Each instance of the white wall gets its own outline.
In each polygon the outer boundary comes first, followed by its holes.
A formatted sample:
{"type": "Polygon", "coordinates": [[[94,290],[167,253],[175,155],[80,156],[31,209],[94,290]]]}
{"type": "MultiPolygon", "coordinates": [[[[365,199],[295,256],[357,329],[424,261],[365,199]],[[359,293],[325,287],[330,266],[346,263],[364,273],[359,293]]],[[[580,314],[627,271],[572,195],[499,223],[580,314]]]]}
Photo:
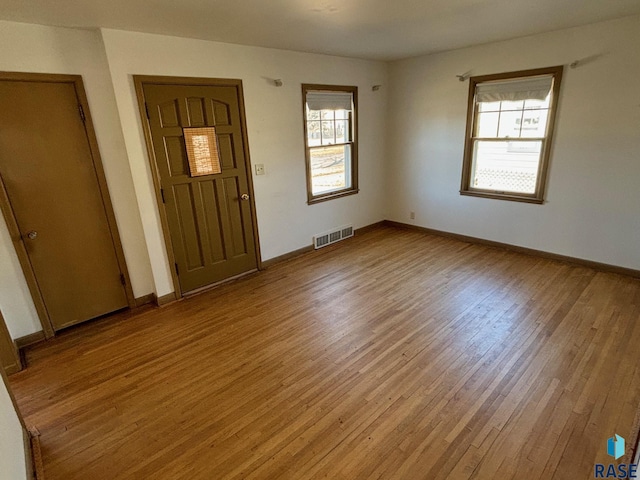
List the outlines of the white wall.
{"type": "Polygon", "coordinates": [[[3,379],[0,382],[0,480],[18,480],[27,478],[25,449],[22,426],[15,410],[3,379]]]}
{"type": "MultiPolygon", "coordinates": [[[[106,29],[97,32],[0,21],[0,70],[81,74],[84,80],[135,295],[166,294],[173,291],[133,86],[132,74],[235,78],[243,79],[251,162],[265,164],[267,175],[254,177],[262,257],[266,260],[311,244],[311,235],[348,222],[358,228],[386,218],[409,223],[409,211],[415,211],[417,225],[628,267],[640,269],[640,216],[636,211],[640,201],[640,90],[636,85],[639,74],[640,16],[598,24],[396,62],[392,64],[106,29]],[[565,72],[545,205],[535,205],[460,196],[459,191],[468,83],[458,82],[454,75],[468,72],[476,75],[570,63],[581,58],[591,59],[565,72]],[[359,86],[360,128],[360,194],[309,206],[306,202],[300,83],[352,84],[359,86]],[[268,79],[281,78],[285,86],[276,89],[268,79]],[[371,85],[383,84],[381,91],[371,92],[371,85]]],[[[41,329],[4,222],[0,217],[0,305],[13,339],[41,329]]]]}
{"type": "Polygon", "coordinates": [[[0,215],[0,308],[11,336],[14,339],[42,330],[38,316],[23,274],[8,231],[2,215],[0,215]]]}
{"type": "MultiPolygon", "coordinates": [[[[105,56],[99,32],[42,26],[0,21],[0,71],[15,71],[82,75],[86,91],[119,230],[135,297],[143,296],[153,291],[154,287],[151,271],[130,171],[105,56]]],[[[4,221],[0,214],[0,307],[12,337],[16,338],[42,330],[4,221]]]]}
{"type": "Polygon", "coordinates": [[[390,125],[391,192],[388,216],[392,220],[640,270],[640,89],[637,82],[640,77],[640,17],[636,16],[613,21],[395,62],[390,65],[390,125]],[[551,160],[546,204],[537,205],[463,196],[459,194],[465,130],[468,82],[460,83],[454,75],[470,72],[472,76],[565,64],[584,58],[590,58],[575,69],[566,68],[560,96],[557,126],[551,160]],[[416,221],[409,220],[409,211],[416,211],[416,221]]]}
{"type": "Polygon", "coordinates": [[[265,164],[267,174],[254,177],[255,196],[262,256],[264,260],[310,245],[314,234],[350,222],[357,228],[383,220],[384,187],[386,88],[372,93],[372,85],[387,83],[387,65],[383,63],[164,36],[103,29],[102,33],[142,217],[147,245],[150,254],[157,293],[162,295],[173,291],[153,187],[132,78],[132,74],[229,78],[241,79],[243,83],[251,162],[265,164]],[[306,202],[306,188],[302,113],[301,82],[359,86],[359,194],[309,206],[306,202]],[[284,87],[276,88],[269,79],[283,79],[284,87]]]}
{"type": "MultiPolygon", "coordinates": [[[[153,292],[160,296],[173,291],[134,92],[131,74],[140,74],[240,78],[244,83],[249,142],[252,163],[265,163],[267,174],[254,179],[262,258],[266,260],[310,244],[312,235],[338,225],[353,223],[356,228],[382,220],[383,190],[384,135],[386,104],[386,89],[373,93],[370,86],[387,82],[387,64],[381,63],[176,38],[108,30],[94,31],[43,26],[0,21],[0,71],[79,74],[83,77],[135,297],[153,292]],[[360,194],[312,206],[306,205],[306,196],[300,86],[302,82],[357,85],[359,89],[360,125],[360,194]],[[276,89],[266,78],[283,78],[284,86],[276,89]]],[[[0,306],[12,337],[17,338],[42,329],[4,221],[0,217],[0,306]]]]}

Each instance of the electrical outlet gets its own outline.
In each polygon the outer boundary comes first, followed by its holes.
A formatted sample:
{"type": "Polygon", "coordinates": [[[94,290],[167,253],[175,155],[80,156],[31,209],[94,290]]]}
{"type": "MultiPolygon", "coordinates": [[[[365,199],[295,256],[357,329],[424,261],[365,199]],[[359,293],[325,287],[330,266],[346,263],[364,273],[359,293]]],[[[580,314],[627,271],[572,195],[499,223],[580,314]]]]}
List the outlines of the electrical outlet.
{"type": "Polygon", "coordinates": [[[265,168],[264,164],[255,164],[255,174],[258,175],[265,175],[265,168]]]}
{"type": "Polygon", "coordinates": [[[411,211],[409,217],[410,215],[410,219],[413,220],[415,219],[415,212],[411,211]]]}

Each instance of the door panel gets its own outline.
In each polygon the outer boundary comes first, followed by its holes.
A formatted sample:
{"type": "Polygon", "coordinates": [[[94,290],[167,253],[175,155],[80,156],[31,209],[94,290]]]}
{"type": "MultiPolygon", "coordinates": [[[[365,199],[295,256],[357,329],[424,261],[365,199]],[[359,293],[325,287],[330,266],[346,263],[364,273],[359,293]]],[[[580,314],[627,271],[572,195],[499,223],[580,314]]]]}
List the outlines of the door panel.
{"type": "Polygon", "coordinates": [[[257,268],[257,259],[251,203],[242,199],[244,194],[250,194],[244,155],[245,150],[242,113],[240,108],[239,91],[235,86],[145,84],[143,91],[148,112],[152,143],[164,198],[169,231],[181,289],[187,292],[257,268]],[[192,127],[215,127],[222,173],[191,177],[183,130],[192,127]]]}
{"type": "Polygon", "coordinates": [[[84,124],[78,108],[79,102],[74,83],[2,80],[0,86],[0,173],[50,319],[55,330],[128,306],[126,292],[121,282],[121,273],[84,124]]]}
{"type": "Polygon", "coordinates": [[[210,248],[210,255],[209,262],[214,263],[223,262],[225,259],[224,238],[222,232],[222,228],[219,211],[219,204],[216,199],[217,197],[215,181],[204,181],[200,183],[202,195],[204,211],[204,219],[206,223],[206,228],[208,236],[207,240],[210,248]]]}

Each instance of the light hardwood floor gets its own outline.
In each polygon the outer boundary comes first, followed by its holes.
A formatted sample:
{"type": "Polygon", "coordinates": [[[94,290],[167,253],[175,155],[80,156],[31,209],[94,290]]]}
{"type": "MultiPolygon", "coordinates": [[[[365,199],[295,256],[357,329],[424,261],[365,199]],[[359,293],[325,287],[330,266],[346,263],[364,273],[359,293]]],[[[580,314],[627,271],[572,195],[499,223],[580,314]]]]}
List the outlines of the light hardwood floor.
{"type": "Polygon", "coordinates": [[[278,265],[240,281],[164,307],[121,314],[62,332],[57,339],[27,350],[28,369],[10,379],[27,422],[40,430],[47,480],[98,479],[501,479],[593,479],[594,462],[612,463],[606,452],[606,439],[616,433],[627,439],[628,459],[637,433],[636,416],[640,402],[640,280],[418,232],[382,227],[371,232],[278,265]]]}

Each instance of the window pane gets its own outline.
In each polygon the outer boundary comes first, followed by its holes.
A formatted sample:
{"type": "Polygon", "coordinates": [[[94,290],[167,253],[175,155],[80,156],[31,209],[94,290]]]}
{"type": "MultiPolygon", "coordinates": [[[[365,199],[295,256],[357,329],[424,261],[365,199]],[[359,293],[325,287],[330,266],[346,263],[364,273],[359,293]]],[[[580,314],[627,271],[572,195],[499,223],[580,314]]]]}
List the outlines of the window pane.
{"type": "Polygon", "coordinates": [[[523,109],[524,101],[520,100],[516,101],[502,101],[501,109],[502,111],[515,110],[521,110],[523,109]]]}
{"type": "Polygon", "coordinates": [[[320,118],[320,112],[316,110],[311,110],[307,107],[306,111],[307,113],[307,120],[319,120],[320,118]]]}
{"type": "Polygon", "coordinates": [[[531,194],[535,193],[539,165],[542,147],[542,141],[483,141],[479,140],[474,143],[471,183],[472,188],[492,191],[531,194]]]}
{"type": "Polygon", "coordinates": [[[336,110],[335,113],[335,117],[337,120],[342,119],[346,119],[350,118],[348,116],[349,112],[346,110],[336,110]]]}
{"type": "Polygon", "coordinates": [[[344,189],[351,187],[351,145],[340,145],[342,146],[320,147],[310,149],[311,172],[312,194],[316,195],[344,189]]]}
{"type": "Polygon", "coordinates": [[[349,125],[348,120],[339,120],[335,122],[336,143],[346,143],[350,141],[349,134],[350,134],[349,129],[349,125]]]}
{"type": "Polygon", "coordinates": [[[332,145],[336,143],[335,138],[335,130],[333,121],[322,121],[322,145],[332,145]]]}
{"type": "Polygon", "coordinates": [[[480,102],[478,103],[479,109],[480,112],[495,111],[497,111],[496,112],[500,110],[500,101],[495,101],[497,102],[480,102]]]}
{"type": "Polygon", "coordinates": [[[545,136],[546,132],[547,119],[548,115],[548,110],[525,110],[522,121],[521,137],[534,137],[541,138],[545,136]]]}
{"type": "Polygon", "coordinates": [[[524,108],[526,109],[539,108],[549,108],[550,96],[549,94],[544,101],[529,99],[525,101],[525,104],[524,108]]]}
{"type": "Polygon", "coordinates": [[[477,123],[477,131],[476,136],[483,138],[492,138],[496,137],[498,128],[499,112],[493,112],[491,113],[479,113],[477,123]]]}
{"type": "Polygon", "coordinates": [[[333,120],[334,118],[334,111],[332,110],[322,110],[321,113],[322,120],[333,120]]]}
{"type": "Polygon", "coordinates": [[[520,126],[522,114],[522,111],[517,111],[513,112],[502,112],[500,115],[499,129],[498,133],[498,137],[503,138],[507,137],[514,138],[518,138],[520,135],[520,126]]]}
{"type": "Polygon", "coordinates": [[[218,142],[215,127],[201,127],[197,128],[184,128],[183,131],[189,166],[190,177],[217,174],[221,173],[218,142]]]}
{"type": "Polygon", "coordinates": [[[321,129],[319,121],[311,121],[307,123],[307,128],[308,146],[315,146],[321,144],[321,135],[320,131],[321,129]]]}

